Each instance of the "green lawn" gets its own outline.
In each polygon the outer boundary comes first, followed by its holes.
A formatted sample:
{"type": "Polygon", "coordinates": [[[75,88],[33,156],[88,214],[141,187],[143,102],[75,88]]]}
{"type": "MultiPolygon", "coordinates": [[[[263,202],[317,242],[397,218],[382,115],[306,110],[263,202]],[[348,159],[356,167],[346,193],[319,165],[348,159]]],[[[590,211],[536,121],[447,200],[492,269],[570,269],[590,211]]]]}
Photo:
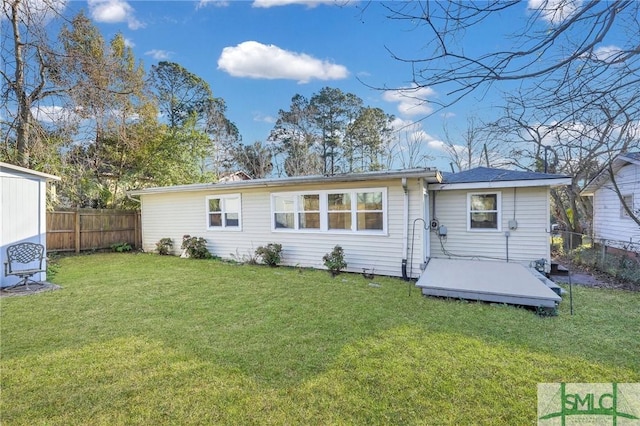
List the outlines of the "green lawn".
{"type": "Polygon", "coordinates": [[[0,421],[1,425],[150,424],[530,424],[536,423],[536,385],[542,382],[640,382],[640,293],[575,288],[575,315],[569,315],[568,301],[562,303],[558,317],[543,318],[528,310],[488,304],[426,298],[400,280],[375,277],[375,286],[359,275],[343,274],[333,279],[324,271],[227,264],[145,254],[102,254],[63,258],[54,281],[64,289],[26,297],[1,299],[1,392],[0,421]]]}

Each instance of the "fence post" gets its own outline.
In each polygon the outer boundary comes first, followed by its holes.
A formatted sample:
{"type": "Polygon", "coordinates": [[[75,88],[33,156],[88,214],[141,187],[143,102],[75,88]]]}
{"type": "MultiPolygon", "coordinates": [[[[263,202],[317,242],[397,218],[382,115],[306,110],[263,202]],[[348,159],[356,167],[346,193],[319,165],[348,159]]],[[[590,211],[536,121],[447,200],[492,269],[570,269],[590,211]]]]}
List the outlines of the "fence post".
{"type": "Polygon", "coordinates": [[[75,252],[79,254],[81,249],[80,244],[81,238],[80,217],[80,212],[78,208],[75,212],[74,218],[75,222],[75,252]]]}

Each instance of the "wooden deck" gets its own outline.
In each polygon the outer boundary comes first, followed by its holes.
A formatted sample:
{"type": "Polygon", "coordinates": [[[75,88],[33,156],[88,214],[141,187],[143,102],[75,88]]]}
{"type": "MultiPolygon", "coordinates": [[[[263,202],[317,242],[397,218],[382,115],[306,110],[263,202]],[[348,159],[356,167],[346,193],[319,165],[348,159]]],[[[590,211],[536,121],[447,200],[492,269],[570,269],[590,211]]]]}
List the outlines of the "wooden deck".
{"type": "Polygon", "coordinates": [[[526,267],[518,263],[510,263],[495,261],[488,261],[432,258],[416,284],[422,291],[424,295],[445,297],[529,306],[537,307],[554,308],[563,299],[541,281],[526,267]]]}

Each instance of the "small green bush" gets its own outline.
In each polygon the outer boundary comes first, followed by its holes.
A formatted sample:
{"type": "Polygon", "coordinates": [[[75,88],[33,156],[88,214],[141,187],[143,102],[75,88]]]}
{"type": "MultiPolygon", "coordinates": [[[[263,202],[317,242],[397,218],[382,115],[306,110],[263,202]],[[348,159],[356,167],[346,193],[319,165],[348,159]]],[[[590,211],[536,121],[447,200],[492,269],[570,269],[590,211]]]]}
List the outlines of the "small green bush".
{"type": "Polygon", "coordinates": [[[344,259],[344,251],[342,247],[337,244],[331,252],[326,254],[323,257],[324,264],[330,272],[332,276],[338,275],[341,271],[347,267],[347,263],[344,259]]]}
{"type": "Polygon", "coordinates": [[[208,250],[206,246],[206,240],[201,237],[192,237],[189,235],[184,235],[182,244],[181,248],[185,250],[188,257],[198,259],[208,259],[213,258],[211,254],[208,250]]]}
{"type": "Polygon", "coordinates": [[[281,260],[282,245],[275,243],[270,243],[265,246],[261,246],[256,249],[255,253],[256,257],[260,257],[265,265],[273,267],[278,266],[281,260]]]}
{"type": "Polygon", "coordinates": [[[163,255],[169,255],[173,247],[173,242],[171,238],[163,238],[158,242],[156,243],[156,247],[158,254],[163,255]]]}
{"type": "Polygon", "coordinates": [[[115,252],[120,252],[120,253],[124,252],[128,252],[132,250],[132,249],[131,245],[125,242],[121,242],[123,243],[116,243],[111,245],[110,248],[115,252]]]}

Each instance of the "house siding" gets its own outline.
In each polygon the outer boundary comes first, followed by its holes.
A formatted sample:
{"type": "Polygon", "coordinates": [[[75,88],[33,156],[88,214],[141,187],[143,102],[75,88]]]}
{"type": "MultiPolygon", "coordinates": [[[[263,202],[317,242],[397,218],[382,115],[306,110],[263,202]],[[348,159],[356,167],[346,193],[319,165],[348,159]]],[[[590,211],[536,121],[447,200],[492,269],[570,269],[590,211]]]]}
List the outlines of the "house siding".
{"type": "MultiPolygon", "coordinates": [[[[407,253],[403,253],[404,245],[404,193],[400,179],[385,181],[342,183],[333,183],[330,188],[325,184],[309,184],[296,186],[199,191],[195,192],[173,192],[153,194],[142,194],[141,199],[143,245],[144,251],[155,251],[155,243],[168,236],[174,241],[174,254],[179,254],[183,235],[204,237],[211,253],[222,258],[229,259],[252,256],[257,247],[271,243],[278,243],[283,245],[282,265],[324,268],[322,257],[337,245],[343,246],[349,271],[361,273],[363,268],[374,270],[377,275],[402,276],[401,262],[403,258],[411,253],[411,247],[407,244],[407,253]],[[271,227],[271,194],[281,192],[318,191],[363,188],[387,188],[387,233],[383,235],[349,233],[289,231],[274,231],[271,227]],[[208,230],[205,198],[210,195],[241,194],[241,230],[208,230]]],[[[409,229],[414,219],[423,216],[423,188],[422,179],[407,179],[409,194],[409,229]]],[[[412,276],[417,277],[420,271],[420,265],[424,258],[422,232],[417,232],[414,239],[413,262],[407,262],[413,267],[412,276]]],[[[406,239],[411,240],[410,228],[406,239]]]]}
{"type": "MultiPolygon", "coordinates": [[[[596,239],[613,240],[606,243],[614,247],[623,248],[623,242],[629,242],[636,243],[632,246],[640,251],[640,227],[630,217],[621,217],[621,204],[617,194],[614,190],[612,182],[608,181],[595,192],[593,202],[593,232],[596,239]]],[[[616,182],[623,195],[633,194],[634,204],[634,209],[640,209],[640,166],[635,164],[628,164],[620,169],[616,174],[616,182]]]]}
{"type": "Polygon", "coordinates": [[[447,238],[439,238],[435,232],[431,232],[431,255],[436,258],[457,257],[468,257],[487,258],[520,262],[528,266],[532,261],[540,259],[550,260],[549,222],[550,216],[548,200],[549,194],[549,187],[525,187],[519,188],[458,190],[438,191],[430,195],[435,198],[435,212],[431,212],[432,217],[438,219],[439,223],[447,227],[447,238]],[[467,231],[467,193],[501,192],[501,231],[467,231]],[[517,229],[509,230],[509,221],[515,218],[517,222],[517,229]],[[507,238],[504,234],[509,231],[507,252],[507,238]]]}

